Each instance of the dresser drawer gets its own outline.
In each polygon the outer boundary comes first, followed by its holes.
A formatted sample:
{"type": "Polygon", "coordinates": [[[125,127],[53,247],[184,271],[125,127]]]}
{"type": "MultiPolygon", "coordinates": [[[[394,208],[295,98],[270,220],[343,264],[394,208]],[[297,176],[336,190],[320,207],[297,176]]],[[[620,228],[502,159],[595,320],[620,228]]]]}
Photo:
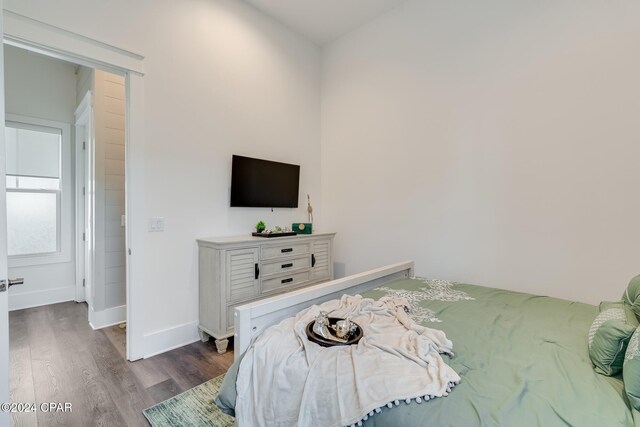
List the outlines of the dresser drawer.
{"type": "Polygon", "coordinates": [[[283,259],[275,261],[265,262],[262,264],[261,273],[261,277],[269,277],[275,275],[285,274],[292,271],[293,272],[305,269],[309,269],[311,266],[311,257],[308,255],[300,258],[290,259],[283,259]]]}
{"type": "Polygon", "coordinates": [[[293,242],[293,241],[288,244],[284,244],[269,246],[264,245],[261,249],[261,257],[263,260],[286,257],[287,258],[291,258],[310,253],[310,242],[293,242]]]}
{"type": "Polygon", "coordinates": [[[266,293],[280,289],[283,289],[300,285],[310,281],[310,271],[302,271],[304,272],[295,273],[288,275],[280,276],[275,278],[269,279],[263,279],[262,282],[261,292],[266,293]]]}

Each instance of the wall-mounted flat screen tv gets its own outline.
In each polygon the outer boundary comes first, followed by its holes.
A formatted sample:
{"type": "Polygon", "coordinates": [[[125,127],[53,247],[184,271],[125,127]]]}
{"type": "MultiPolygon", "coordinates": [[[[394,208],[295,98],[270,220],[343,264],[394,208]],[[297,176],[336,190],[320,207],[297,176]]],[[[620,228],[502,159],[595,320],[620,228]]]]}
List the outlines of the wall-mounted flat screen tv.
{"type": "Polygon", "coordinates": [[[272,161],[233,155],[232,162],[231,193],[230,207],[243,207],[294,208],[298,207],[299,180],[300,166],[272,161]]]}

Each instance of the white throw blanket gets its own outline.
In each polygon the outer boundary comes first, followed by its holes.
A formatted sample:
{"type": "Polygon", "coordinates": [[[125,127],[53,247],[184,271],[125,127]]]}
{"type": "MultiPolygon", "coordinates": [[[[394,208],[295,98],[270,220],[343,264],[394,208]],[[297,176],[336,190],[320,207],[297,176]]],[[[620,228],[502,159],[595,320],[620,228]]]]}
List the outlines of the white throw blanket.
{"type": "Polygon", "coordinates": [[[391,406],[405,400],[409,404],[413,398],[417,403],[435,397],[446,396],[451,387],[461,381],[456,372],[445,363],[439,353],[451,353],[452,344],[441,331],[420,326],[408,317],[404,309],[408,304],[406,300],[384,296],[379,301],[359,296],[344,295],[340,300],[334,300],[303,310],[295,316],[265,330],[248,349],[240,366],[237,378],[236,418],[239,426],[296,426],[335,427],[355,424],[379,411],[385,405],[391,406]],[[349,346],[322,347],[306,339],[305,327],[322,311],[328,312],[331,317],[349,317],[363,328],[364,336],[357,345],[349,346]]]}

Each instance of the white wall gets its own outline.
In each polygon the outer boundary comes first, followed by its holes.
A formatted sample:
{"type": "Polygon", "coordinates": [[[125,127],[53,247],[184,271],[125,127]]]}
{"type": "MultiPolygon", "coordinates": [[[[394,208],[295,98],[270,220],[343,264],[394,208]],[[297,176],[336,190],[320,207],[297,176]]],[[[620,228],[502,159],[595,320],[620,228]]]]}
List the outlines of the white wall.
{"type": "Polygon", "coordinates": [[[315,210],[321,219],[319,124],[319,49],[244,3],[230,0],[136,1],[65,0],[53,3],[45,0],[25,2],[15,0],[4,3],[7,9],[144,55],[145,155],[146,163],[131,166],[144,175],[145,192],[137,195],[147,217],[165,217],[165,233],[149,233],[145,245],[144,283],[134,284],[143,287],[146,294],[144,312],[147,349],[156,351],[197,338],[197,238],[218,235],[248,234],[259,219],[271,224],[289,224],[306,218],[304,202],[298,210],[229,209],[231,154],[247,155],[301,164],[301,194],[311,193],[315,210]]]}
{"type": "Polygon", "coordinates": [[[94,69],[83,66],[78,66],[76,76],[76,106],[80,105],[86,94],[93,86],[94,69]]]}
{"type": "Polygon", "coordinates": [[[73,124],[76,104],[76,85],[75,66],[69,63],[50,58],[21,49],[5,45],[5,65],[6,69],[5,82],[6,89],[5,102],[7,109],[6,114],[16,114],[73,124]]]}
{"type": "Polygon", "coordinates": [[[409,0],[395,10],[325,48],[323,53],[322,128],[323,204],[326,228],[337,231],[335,260],[345,263],[347,274],[406,258],[416,260],[416,274],[557,296],[595,303],[604,299],[618,299],[631,276],[639,273],[640,239],[637,161],[640,156],[640,107],[639,4],[631,2],[585,2],[475,1],[432,2],[409,0]]]}
{"type": "MultiPolygon", "coordinates": [[[[5,97],[6,113],[32,117],[70,124],[74,122],[73,116],[76,104],[76,82],[75,69],[73,65],[9,46],[5,46],[5,97]]],[[[64,301],[73,300],[75,295],[75,258],[73,245],[71,245],[70,261],[66,262],[22,267],[9,267],[10,278],[25,277],[25,284],[11,288],[9,300],[10,310],[64,301]]],[[[73,209],[75,196],[72,191],[63,195],[63,201],[71,213],[71,225],[74,220],[73,209]]],[[[73,182],[74,177],[72,172],[67,178],[71,181],[69,189],[75,188],[73,182]]],[[[69,158],[62,161],[68,162],[73,159],[69,158]]]]}

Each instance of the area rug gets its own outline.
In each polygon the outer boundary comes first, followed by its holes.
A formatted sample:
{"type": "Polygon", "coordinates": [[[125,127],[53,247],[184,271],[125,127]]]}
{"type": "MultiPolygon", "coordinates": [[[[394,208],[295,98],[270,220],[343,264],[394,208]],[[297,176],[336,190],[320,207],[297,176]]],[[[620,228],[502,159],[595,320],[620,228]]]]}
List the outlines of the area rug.
{"type": "Polygon", "coordinates": [[[223,374],[202,384],[144,410],[143,413],[153,427],[193,426],[234,427],[234,418],[221,412],[215,404],[214,400],[220,389],[224,376],[223,374]]]}

